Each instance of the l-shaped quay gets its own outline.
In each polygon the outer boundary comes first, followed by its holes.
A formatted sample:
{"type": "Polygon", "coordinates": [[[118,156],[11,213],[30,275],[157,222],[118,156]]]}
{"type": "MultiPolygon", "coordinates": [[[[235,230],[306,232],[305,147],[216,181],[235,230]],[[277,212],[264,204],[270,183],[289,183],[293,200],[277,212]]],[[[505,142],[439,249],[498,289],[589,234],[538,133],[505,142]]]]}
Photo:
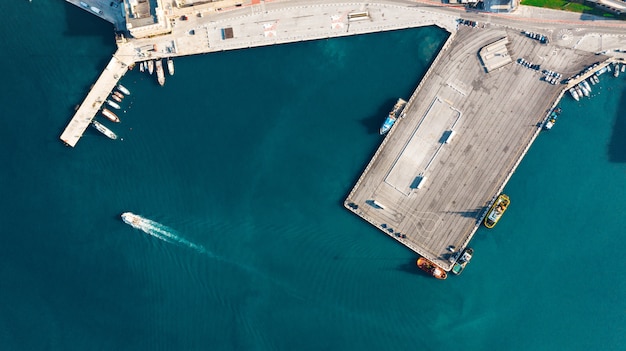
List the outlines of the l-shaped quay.
{"type": "Polygon", "coordinates": [[[450,36],[408,102],[403,112],[383,141],[345,201],[345,207],[409,248],[447,270],[451,270],[455,257],[452,252],[464,249],[476,231],[489,205],[501,191],[538,134],[546,117],[568,90],[610,62],[626,62],[626,23],[570,13],[523,7],[510,14],[479,13],[430,1],[382,0],[375,2],[334,3],[327,0],[249,1],[224,0],[188,6],[181,0],[151,0],[139,3],[127,0],[65,0],[114,24],[119,48],[61,136],[66,145],[74,146],[118,81],[134,63],[165,58],[375,32],[436,25],[449,32],[450,36]],[[540,64],[542,69],[561,74],[564,79],[553,85],[542,77],[541,71],[516,62],[540,64]],[[532,38],[524,32],[539,32],[548,39],[547,43],[532,38]]]}

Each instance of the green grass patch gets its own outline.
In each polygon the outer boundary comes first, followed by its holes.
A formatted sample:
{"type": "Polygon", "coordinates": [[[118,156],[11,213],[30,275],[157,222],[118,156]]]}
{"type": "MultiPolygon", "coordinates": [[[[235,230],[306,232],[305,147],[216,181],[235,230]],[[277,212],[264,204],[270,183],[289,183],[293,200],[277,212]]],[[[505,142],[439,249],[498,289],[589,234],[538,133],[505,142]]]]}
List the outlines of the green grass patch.
{"type": "Polygon", "coordinates": [[[581,13],[596,15],[602,17],[613,17],[617,18],[622,19],[626,18],[624,15],[616,17],[615,15],[589,5],[585,4],[583,0],[576,1],[556,0],[522,0],[521,3],[523,5],[547,8],[574,12],[581,13]]]}

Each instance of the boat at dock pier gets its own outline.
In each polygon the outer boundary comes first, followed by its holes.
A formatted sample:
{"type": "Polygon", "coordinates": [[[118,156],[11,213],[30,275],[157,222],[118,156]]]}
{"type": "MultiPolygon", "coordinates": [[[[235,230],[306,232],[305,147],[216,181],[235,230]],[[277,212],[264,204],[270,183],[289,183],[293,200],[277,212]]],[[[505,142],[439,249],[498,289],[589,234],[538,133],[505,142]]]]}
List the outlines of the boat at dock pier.
{"type": "Polygon", "coordinates": [[[498,222],[504,213],[507,209],[510,203],[510,200],[508,196],[504,194],[500,194],[496,200],[491,207],[484,219],[484,223],[487,228],[493,228],[498,222]]]}
{"type": "Polygon", "coordinates": [[[113,101],[109,100],[107,100],[106,103],[111,107],[119,110],[121,108],[120,105],[113,101]]]}
{"type": "Polygon", "coordinates": [[[102,115],[113,122],[119,123],[120,121],[120,120],[117,115],[116,115],[111,111],[105,108],[103,108],[101,112],[102,112],[102,115]]]}
{"type": "Polygon", "coordinates": [[[91,122],[93,127],[104,135],[113,140],[117,139],[117,135],[109,129],[102,124],[95,120],[91,122]]]}
{"type": "Polygon", "coordinates": [[[130,95],[130,91],[122,85],[120,84],[118,84],[117,87],[117,89],[125,95],[130,95]]]}
{"type": "Polygon", "coordinates": [[[156,66],[157,78],[158,82],[162,87],[165,83],[165,78],[162,61],[160,58],[159,60],[157,60],[155,64],[156,66]]]}
{"type": "Polygon", "coordinates": [[[170,58],[168,58],[167,61],[167,67],[169,75],[174,75],[174,64],[172,59],[170,58]]]}
{"type": "Polygon", "coordinates": [[[386,134],[391,128],[399,116],[405,106],[407,102],[403,99],[399,98],[393,108],[389,113],[382,126],[381,126],[379,131],[380,135],[386,134]]]}
{"type": "Polygon", "coordinates": [[[447,278],[447,273],[443,269],[439,267],[431,261],[423,257],[420,257],[417,261],[417,266],[422,270],[428,273],[434,277],[438,279],[442,280],[447,278]]]}

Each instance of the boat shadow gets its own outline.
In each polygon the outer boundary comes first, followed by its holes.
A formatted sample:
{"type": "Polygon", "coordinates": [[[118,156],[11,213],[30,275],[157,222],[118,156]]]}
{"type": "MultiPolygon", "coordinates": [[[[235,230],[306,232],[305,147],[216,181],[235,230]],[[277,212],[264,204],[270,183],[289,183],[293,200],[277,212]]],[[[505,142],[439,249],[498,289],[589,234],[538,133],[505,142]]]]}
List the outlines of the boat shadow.
{"type": "Polygon", "coordinates": [[[449,211],[446,213],[453,214],[457,214],[465,218],[475,218],[477,224],[480,220],[481,215],[488,209],[488,206],[483,206],[481,207],[477,207],[477,208],[464,211],[449,211]]]}
{"type": "Polygon", "coordinates": [[[365,129],[368,134],[378,134],[381,126],[384,123],[387,116],[393,107],[397,100],[397,98],[386,99],[374,112],[370,116],[360,120],[360,122],[365,129]]]}

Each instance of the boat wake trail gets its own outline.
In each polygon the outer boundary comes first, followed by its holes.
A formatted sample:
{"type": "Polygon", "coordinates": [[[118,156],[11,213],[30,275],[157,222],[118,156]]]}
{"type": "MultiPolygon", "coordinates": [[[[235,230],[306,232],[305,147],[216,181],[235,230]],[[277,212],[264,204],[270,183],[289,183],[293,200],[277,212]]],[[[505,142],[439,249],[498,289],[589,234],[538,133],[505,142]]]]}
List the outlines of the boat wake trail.
{"type": "Polygon", "coordinates": [[[166,242],[189,248],[211,257],[216,258],[215,254],[214,254],[202,246],[194,243],[180,236],[172,229],[158,222],[130,213],[126,213],[122,214],[123,221],[137,229],[141,230],[147,234],[166,242]]]}
{"type": "Polygon", "coordinates": [[[149,235],[157,238],[165,242],[192,249],[213,259],[221,262],[235,266],[247,273],[254,276],[260,276],[285,290],[291,295],[301,300],[306,300],[297,291],[283,282],[279,281],[252,267],[228,259],[217,255],[200,245],[194,243],[180,236],[172,229],[160,223],[129,212],[125,212],[121,216],[124,222],[135,228],[140,230],[149,235]]]}

